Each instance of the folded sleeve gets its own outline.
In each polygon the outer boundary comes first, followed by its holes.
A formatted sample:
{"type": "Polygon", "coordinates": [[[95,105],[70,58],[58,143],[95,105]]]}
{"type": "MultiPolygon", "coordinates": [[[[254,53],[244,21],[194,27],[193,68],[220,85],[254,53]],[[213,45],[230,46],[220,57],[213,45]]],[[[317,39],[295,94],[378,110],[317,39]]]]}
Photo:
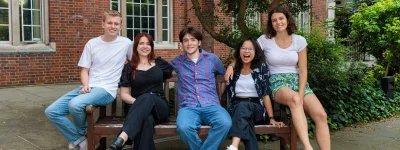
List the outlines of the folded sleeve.
{"type": "Polygon", "coordinates": [[[122,72],[119,84],[119,87],[130,87],[132,82],[132,70],[130,64],[131,63],[126,63],[128,64],[125,64],[122,72]]]}
{"type": "Polygon", "coordinates": [[[261,67],[262,84],[263,94],[263,96],[268,95],[271,93],[270,85],[269,80],[269,72],[268,68],[266,64],[262,64],[261,67]]]}
{"type": "Polygon", "coordinates": [[[171,77],[172,75],[172,73],[174,69],[172,65],[168,62],[160,57],[157,57],[155,61],[156,65],[160,67],[163,72],[163,80],[165,80],[171,77]]]}

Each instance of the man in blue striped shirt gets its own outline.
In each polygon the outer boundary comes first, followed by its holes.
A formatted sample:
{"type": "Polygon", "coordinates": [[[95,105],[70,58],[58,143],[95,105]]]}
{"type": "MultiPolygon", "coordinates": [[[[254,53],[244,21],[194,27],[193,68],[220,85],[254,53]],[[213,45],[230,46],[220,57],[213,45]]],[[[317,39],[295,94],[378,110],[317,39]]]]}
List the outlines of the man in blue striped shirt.
{"type": "Polygon", "coordinates": [[[179,108],[177,119],[177,131],[182,141],[192,150],[216,150],[226,137],[231,127],[232,122],[230,117],[226,110],[220,105],[219,99],[216,90],[216,81],[215,76],[218,74],[224,74],[225,70],[221,61],[215,54],[206,51],[198,48],[200,47],[202,38],[202,34],[192,27],[187,27],[182,30],[179,35],[179,39],[182,44],[184,54],[178,56],[171,61],[178,75],[178,90],[179,108]],[[209,125],[212,127],[206,140],[202,142],[197,133],[198,128],[202,125],[209,125]]]}

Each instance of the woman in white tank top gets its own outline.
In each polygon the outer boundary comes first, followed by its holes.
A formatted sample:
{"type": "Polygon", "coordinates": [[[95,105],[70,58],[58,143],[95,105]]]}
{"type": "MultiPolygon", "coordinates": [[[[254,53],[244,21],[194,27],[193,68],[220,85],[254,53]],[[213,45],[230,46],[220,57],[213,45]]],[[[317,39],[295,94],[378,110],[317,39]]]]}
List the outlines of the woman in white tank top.
{"type": "MultiPolygon", "coordinates": [[[[329,127],[327,123],[327,115],[322,105],[307,83],[307,57],[306,48],[307,44],[305,38],[299,35],[293,34],[296,30],[296,26],[293,19],[288,11],[282,7],[278,7],[268,12],[267,33],[259,37],[258,41],[266,57],[266,62],[270,70],[270,77],[269,81],[273,99],[278,103],[286,105],[290,108],[294,126],[303,145],[305,150],[309,150],[313,149],[308,138],[308,128],[305,113],[309,115],[316,124],[316,130],[317,142],[321,150],[330,150],[330,138],[329,127]]],[[[233,71],[232,67],[228,67],[226,74],[226,78],[230,77],[233,71]]]]}

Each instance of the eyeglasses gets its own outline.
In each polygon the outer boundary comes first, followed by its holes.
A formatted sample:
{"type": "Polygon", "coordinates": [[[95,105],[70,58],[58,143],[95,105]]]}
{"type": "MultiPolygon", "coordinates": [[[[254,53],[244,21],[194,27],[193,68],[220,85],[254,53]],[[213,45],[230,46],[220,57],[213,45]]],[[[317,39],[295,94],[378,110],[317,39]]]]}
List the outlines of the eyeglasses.
{"type": "Polygon", "coordinates": [[[241,47],[240,50],[245,51],[254,51],[254,49],[252,48],[241,47]]]}

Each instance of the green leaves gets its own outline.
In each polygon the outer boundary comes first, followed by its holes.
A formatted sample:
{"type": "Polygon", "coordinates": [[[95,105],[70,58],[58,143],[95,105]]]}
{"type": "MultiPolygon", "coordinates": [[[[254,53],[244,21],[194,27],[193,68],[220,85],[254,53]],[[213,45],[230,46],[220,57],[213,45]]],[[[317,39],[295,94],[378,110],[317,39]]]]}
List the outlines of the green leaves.
{"type": "Polygon", "coordinates": [[[392,56],[391,59],[384,58],[383,54],[388,51],[391,53],[399,53],[400,51],[400,1],[396,0],[380,0],[374,4],[370,6],[364,5],[361,6],[358,12],[354,13],[350,18],[350,22],[352,23],[351,28],[350,38],[354,41],[361,42],[361,50],[368,53],[373,55],[377,59],[379,64],[387,67],[386,74],[392,75],[397,72],[400,73],[400,54],[392,56]]]}
{"type": "MultiPolygon", "coordinates": [[[[383,93],[380,89],[380,79],[384,76],[385,68],[380,65],[369,67],[365,64],[361,62],[353,61],[348,60],[346,56],[350,50],[342,45],[327,40],[318,30],[305,34],[308,44],[308,72],[309,76],[308,81],[313,90],[323,105],[328,115],[328,123],[331,129],[339,129],[354,123],[361,122],[366,122],[383,119],[398,113],[400,109],[400,99],[399,94],[393,99],[386,99],[383,93]]],[[[400,74],[395,76],[396,84],[400,85],[400,74]]],[[[311,130],[314,127],[310,126],[311,130]]],[[[400,93],[400,86],[398,90],[400,93]]]]}

